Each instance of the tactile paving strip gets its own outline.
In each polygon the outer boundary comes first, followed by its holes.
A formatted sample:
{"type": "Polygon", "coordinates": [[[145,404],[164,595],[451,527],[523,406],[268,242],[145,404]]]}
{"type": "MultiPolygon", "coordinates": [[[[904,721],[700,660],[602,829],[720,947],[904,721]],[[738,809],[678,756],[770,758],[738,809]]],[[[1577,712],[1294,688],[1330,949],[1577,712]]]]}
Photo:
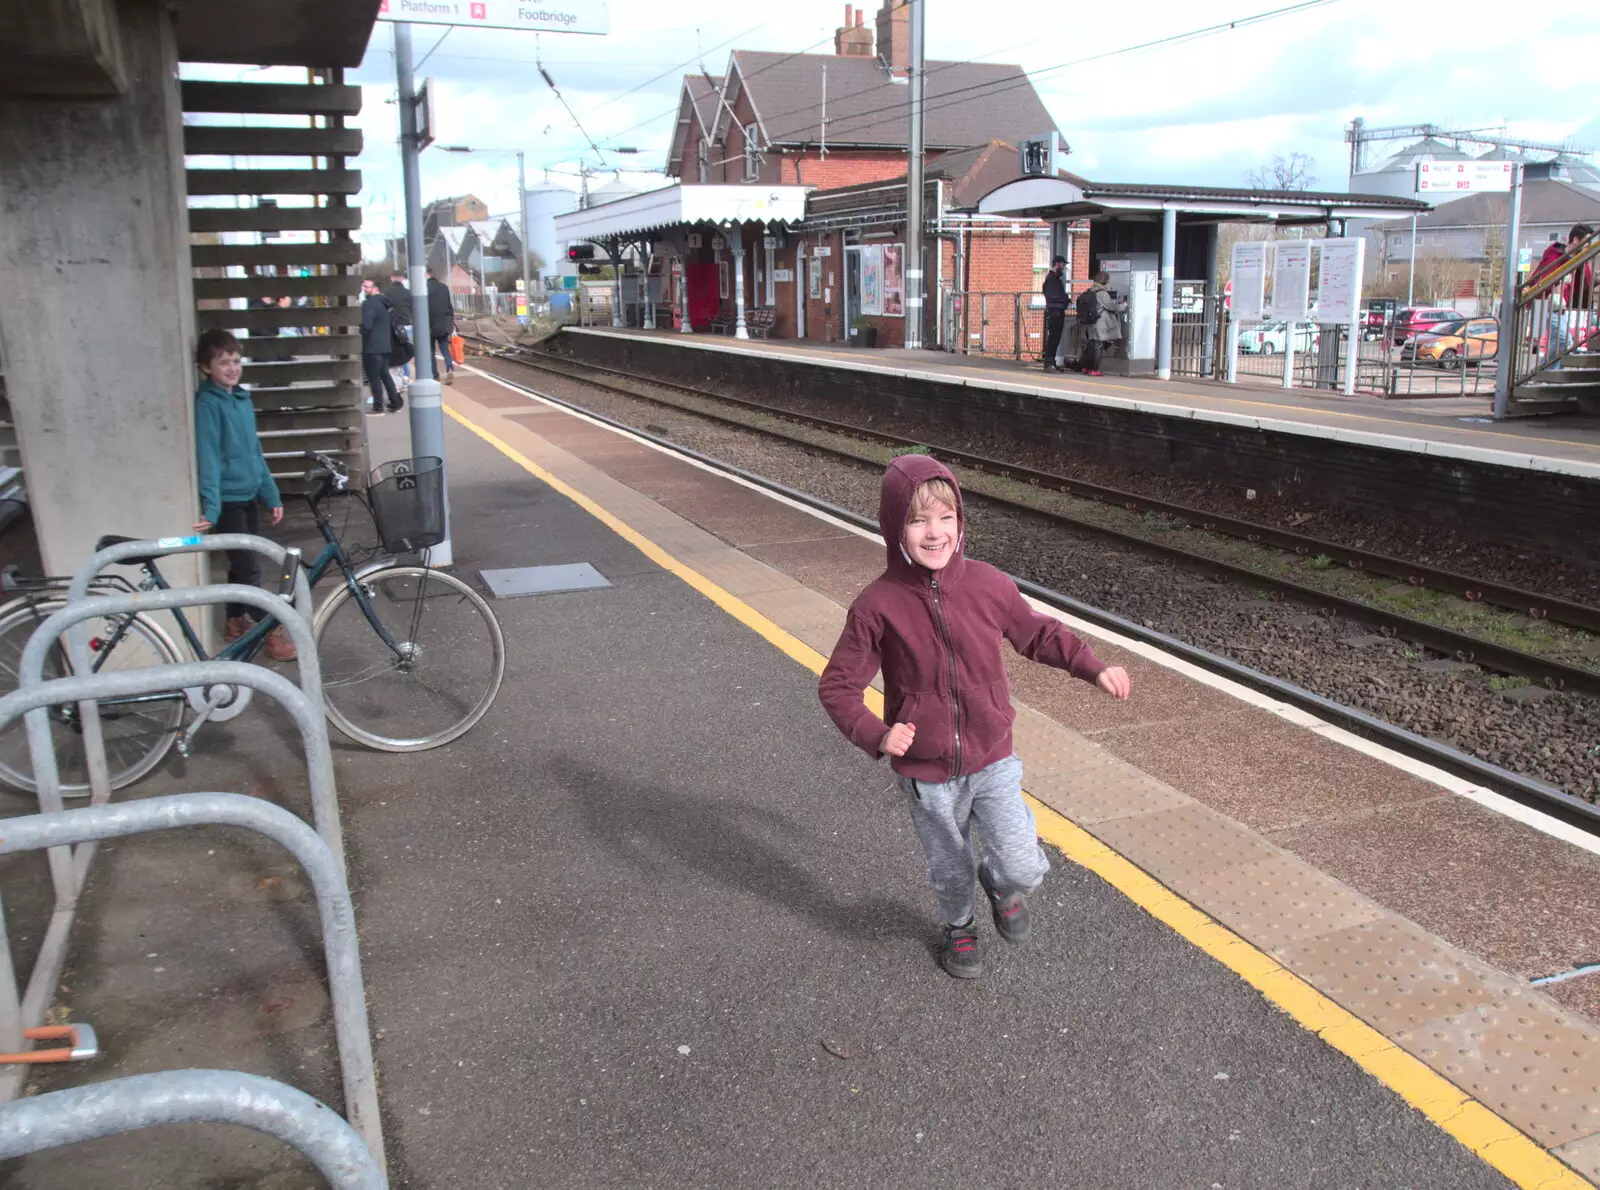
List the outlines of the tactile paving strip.
{"type": "Polygon", "coordinates": [[[1280,855],[1210,874],[1199,880],[1191,891],[1191,898],[1203,909],[1257,945],[1278,954],[1284,946],[1340,931],[1384,917],[1386,912],[1381,906],[1292,856],[1280,855]]]}
{"type": "Polygon", "coordinates": [[[1276,849],[1232,821],[1200,805],[1190,804],[1146,814],[1107,821],[1089,826],[1092,833],[1165,884],[1187,896],[1203,877],[1225,868],[1253,863],[1280,854],[1276,849]]]}
{"type": "Polygon", "coordinates": [[[1600,1131],[1600,1027],[1565,1013],[1538,997],[1519,994],[1460,1013],[1440,1017],[1394,1035],[1395,1042],[1418,1056],[1490,1109],[1550,1148],[1600,1131]]]}
{"type": "Polygon", "coordinates": [[[1439,944],[1438,940],[1405,920],[1388,916],[1375,921],[1281,947],[1278,955],[1297,973],[1346,1008],[1389,1035],[1441,1016],[1460,1013],[1512,993],[1514,985],[1506,978],[1439,944]]]}

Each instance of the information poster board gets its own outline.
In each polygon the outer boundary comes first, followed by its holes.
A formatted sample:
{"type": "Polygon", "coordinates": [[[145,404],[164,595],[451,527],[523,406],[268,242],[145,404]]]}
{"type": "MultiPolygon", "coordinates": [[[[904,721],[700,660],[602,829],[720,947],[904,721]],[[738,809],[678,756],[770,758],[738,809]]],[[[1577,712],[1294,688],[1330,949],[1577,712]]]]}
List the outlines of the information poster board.
{"type": "Polygon", "coordinates": [[[1265,277],[1266,244],[1261,242],[1236,242],[1232,247],[1231,270],[1231,311],[1233,320],[1238,323],[1253,323],[1262,321],[1265,277]]]}
{"type": "Polygon", "coordinates": [[[859,283],[860,289],[860,314],[880,317],[883,313],[883,246],[874,245],[859,248],[860,263],[859,283]]]}
{"type": "Polygon", "coordinates": [[[1267,320],[1305,321],[1308,315],[1312,242],[1306,240],[1277,242],[1275,246],[1272,293],[1264,311],[1267,320]]]}
{"type": "Polygon", "coordinates": [[[903,244],[883,245],[883,293],[882,312],[885,316],[904,317],[904,305],[903,244]]]}
{"type": "Polygon", "coordinates": [[[1364,257],[1364,237],[1327,239],[1316,241],[1321,256],[1314,319],[1322,325],[1348,325],[1355,320],[1360,307],[1364,257]]]}

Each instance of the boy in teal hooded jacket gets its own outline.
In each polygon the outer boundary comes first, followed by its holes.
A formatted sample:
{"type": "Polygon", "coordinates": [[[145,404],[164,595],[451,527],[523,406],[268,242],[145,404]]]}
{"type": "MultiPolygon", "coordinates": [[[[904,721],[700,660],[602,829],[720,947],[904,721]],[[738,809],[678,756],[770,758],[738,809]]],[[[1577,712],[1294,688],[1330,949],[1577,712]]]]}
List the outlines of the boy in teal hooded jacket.
{"type": "MultiPolygon", "coordinates": [[[[260,535],[260,505],[270,508],[272,525],[280,524],[283,514],[282,499],[260,447],[250,393],[238,383],[242,374],[242,349],[238,340],[227,330],[209,330],[201,335],[195,357],[203,377],[195,396],[195,427],[201,518],[195,525],[196,530],[260,535]]],[[[225,643],[239,639],[266,615],[263,610],[247,605],[229,603],[223,633],[225,643]]],[[[228,582],[254,586],[260,584],[259,556],[252,550],[229,550],[228,582]]],[[[266,640],[266,656],[275,661],[295,660],[296,650],[281,625],[273,628],[266,640]]]]}

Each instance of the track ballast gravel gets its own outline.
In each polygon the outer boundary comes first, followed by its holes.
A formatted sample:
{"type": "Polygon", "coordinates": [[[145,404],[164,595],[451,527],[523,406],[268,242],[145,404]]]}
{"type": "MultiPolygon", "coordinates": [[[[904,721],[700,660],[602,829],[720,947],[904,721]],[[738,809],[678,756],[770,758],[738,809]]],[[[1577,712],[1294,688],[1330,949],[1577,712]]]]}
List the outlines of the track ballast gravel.
{"type": "MultiPolygon", "coordinates": [[[[968,552],[1008,571],[1376,716],[1515,772],[1533,776],[1600,803],[1600,699],[1557,692],[1516,693],[1494,689],[1494,678],[1475,667],[1449,668],[1446,660],[1397,639],[1377,638],[1366,627],[1292,602],[1263,599],[1256,590],[1181,567],[1037,516],[997,507],[974,495],[969,502],[968,552]]],[[[487,369],[632,426],[667,428],[670,440],[869,517],[876,517],[879,473],[826,454],[544,372],[494,360],[487,369]]]]}

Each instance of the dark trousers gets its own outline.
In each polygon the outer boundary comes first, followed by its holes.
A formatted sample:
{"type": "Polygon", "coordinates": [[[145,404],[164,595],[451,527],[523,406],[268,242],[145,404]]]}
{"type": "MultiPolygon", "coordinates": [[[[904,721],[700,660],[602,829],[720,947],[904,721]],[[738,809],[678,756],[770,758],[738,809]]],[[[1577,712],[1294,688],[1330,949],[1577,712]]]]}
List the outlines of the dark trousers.
{"type": "Polygon", "coordinates": [[[362,360],[365,373],[372,395],[373,408],[379,410],[384,409],[387,397],[387,407],[392,410],[401,408],[401,400],[390,372],[390,353],[363,353],[362,360]]]}
{"type": "Polygon", "coordinates": [[[1103,345],[1102,341],[1085,335],[1079,362],[1080,371],[1100,371],[1101,355],[1103,345]]]}
{"type": "MultiPolygon", "coordinates": [[[[243,502],[224,502],[212,532],[260,535],[260,513],[257,501],[243,502]]],[[[227,550],[228,564],[227,579],[229,583],[250,586],[260,586],[259,554],[252,550],[227,550]]],[[[230,618],[246,616],[257,622],[266,617],[265,610],[249,605],[230,603],[226,605],[226,615],[230,618]]]]}
{"type": "Polygon", "coordinates": [[[1065,310],[1047,310],[1045,319],[1046,337],[1042,363],[1048,366],[1056,363],[1065,322],[1065,310]]]}
{"type": "Polygon", "coordinates": [[[442,352],[446,371],[453,373],[455,369],[455,362],[451,353],[450,340],[454,332],[449,332],[445,334],[433,336],[433,366],[435,380],[444,374],[440,369],[439,357],[442,352]]]}

